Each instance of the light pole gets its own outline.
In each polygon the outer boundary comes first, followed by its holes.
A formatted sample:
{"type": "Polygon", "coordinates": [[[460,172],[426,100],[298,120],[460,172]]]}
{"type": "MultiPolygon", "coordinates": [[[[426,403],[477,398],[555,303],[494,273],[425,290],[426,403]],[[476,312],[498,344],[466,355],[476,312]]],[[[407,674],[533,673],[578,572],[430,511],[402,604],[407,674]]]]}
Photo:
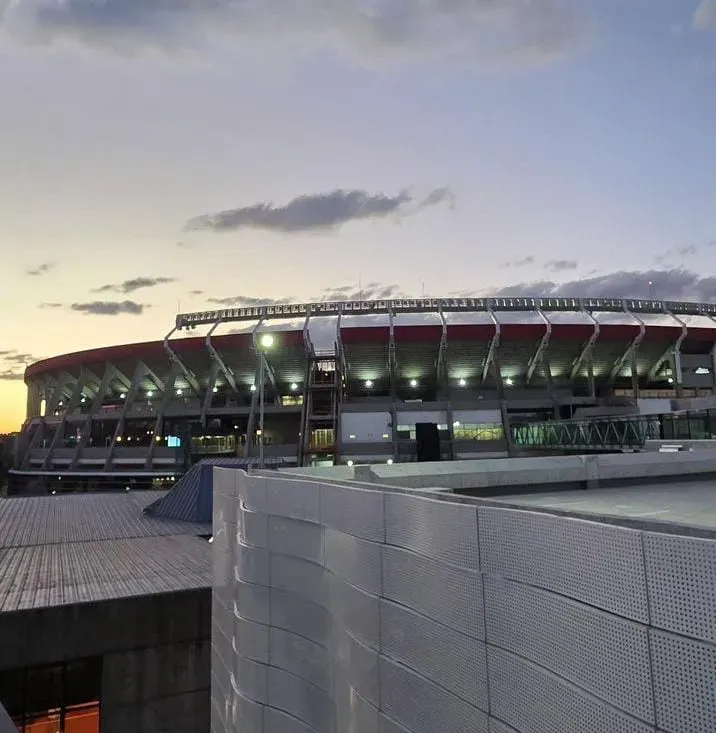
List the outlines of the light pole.
{"type": "Polygon", "coordinates": [[[273,334],[266,333],[261,336],[259,343],[260,372],[259,399],[259,468],[264,469],[264,427],[265,405],[265,385],[266,357],[266,351],[272,347],[274,342],[273,334]]]}

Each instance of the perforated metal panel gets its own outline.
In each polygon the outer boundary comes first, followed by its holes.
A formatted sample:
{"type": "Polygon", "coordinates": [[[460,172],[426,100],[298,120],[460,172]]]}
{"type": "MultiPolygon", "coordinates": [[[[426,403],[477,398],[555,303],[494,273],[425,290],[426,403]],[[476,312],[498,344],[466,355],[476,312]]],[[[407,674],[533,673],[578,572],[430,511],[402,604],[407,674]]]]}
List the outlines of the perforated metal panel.
{"type": "Polygon", "coordinates": [[[323,528],[319,525],[280,517],[270,516],[268,520],[269,546],[272,552],[281,554],[290,555],[320,563],[324,560],[324,539],[323,528]]]}
{"type": "Polygon", "coordinates": [[[652,625],[689,636],[716,643],[716,543],[712,540],[651,533],[645,533],[643,538],[649,591],[649,599],[652,625]]]}
{"type": "MultiPolygon", "coordinates": [[[[315,733],[315,730],[297,718],[279,710],[271,708],[267,708],[265,714],[265,733],[315,733]]],[[[236,733],[244,729],[237,728],[236,733]]]]}
{"type": "Polygon", "coordinates": [[[235,616],[260,623],[266,624],[270,624],[270,616],[269,589],[265,587],[254,585],[248,583],[237,581],[235,587],[235,591],[234,612],[235,616]]]}
{"type": "Polygon", "coordinates": [[[381,709],[391,718],[397,720],[413,733],[434,733],[438,731],[449,731],[453,733],[488,733],[488,721],[485,713],[423,677],[381,656],[380,663],[381,693],[381,709]]]}
{"type": "Polygon", "coordinates": [[[303,679],[281,669],[270,667],[268,671],[268,701],[269,705],[293,716],[304,722],[319,733],[331,733],[335,728],[335,707],[332,699],[325,691],[313,686],[303,679]]]}
{"type": "Polygon", "coordinates": [[[331,624],[331,616],[328,610],[324,607],[306,600],[292,593],[282,591],[272,588],[270,593],[271,625],[281,628],[304,637],[324,647],[328,647],[330,642],[331,624]]]}
{"type": "Polygon", "coordinates": [[[431,558],[475,571],[479,570],[479,555],[477,531],[477,512],[475,506],[450,503],[406,494],[386,493],[385,498],[386,532],[386,543],[408,549],[431,558]]]}
{"type": "Polygon", "coordinates": [[[270,632],[270,661],[271,665],[288,671],[295,675],[303,678],[312,685],[332,694],[333,684],[333,659],[327,649],[305,638],[284,630],[273,627],[270,632]]]}
{"type": "Polygon", "coordinates": [[[490,682],[490,711],[494,716],[521,731],[532,733],[554,733],[558,731],[578,731],[582,733],[653,733],[653,727],[628,716],[540,667],[496,648],[488,647],[488,671],[490,682]]]}
{"type": "Polygon", "coordinates": [[[379,627],[379,599],[351,585],[335,575],[330,575],[330,606],[333,617],[337,623],[341,625],[354,637],[373,649],[379,649],[380,632],[379,627]]]}
{"type": "Polygon", "coordinates": [[[666,731],[678,733],[704,733],[716,730],[716,647],[706,643],[651,629],[650,636],[654,673],[654,688],[658,727],[666,731]]]}
{"type": "Polygon", "coordinates": [[[322,484],[321,489],[321,523],[327,527],[338,530],[350,535],[377,542],[384,542],[385,538],[384,505],[383,492],[357,489],[331,484],[322,484]]]}
{"type": "Polygon", "coordinates": [[[419,614],[384,600],[381,605],[381,648],[384,655],[430,679],[439,681],[441,685],[451,692],[482,709],[487,711],[488,697],[486,670],[486,652],[484,643],[472,637],[467,636],[419,614]]]}
{"type": "Polygon", "coordinates": [[[338,670],[335,677],[335,696],[337,733],[375,733],[379,728],[378,718],[379,714],[376,708],[361,697],[342,676],[338,670]]]}
{"type": "Polygon", "coordinates": [[[253,511],[247,507],[241,501],[237,501],[238,509],[237,540],[251,546],[262,547],[267,547],[269,542],[268,537],[268,517],[266,514],[253,511]]]}
{"type": "Polygon", "coordinates": [[[251,660],[265,663],[269,663],[269,627],[265,625],[256,623],[242,618],[235,618],[234,631],[234,640],[233,647],[235,652],[251,660]]]}
{"type": "Polygon", "coordinates": [[[640,622],[648,623],[646,583],[640,532],[620,527],[520,510],[479,507],[478,514],[480,549],[483,571],[547,589],[640,622]]]}
{"type": "Polygon", "coordinates": [[[328,579],[324,567],[297,557],[272,554],[270,561],[271,586],[276,589],[290,592],[305,600],[319,605],[325,608],[328,604],[328,579]]]}
{"type": "Polygon", "coordinates": [[[488,642],[528,659],[568,680],[621,709],[649,722],[654,722],[647,627],[548,592],[513,582],[487,578],[485,582],[486,626],[488,642]]]}
{"type": "Polygon", "coordinates": [[[482,609],[482,594],[481,579],[478,574],[435,562],[409,551],[389,546],[383,546],[383,593],[385,597],[476,638],[484,639],[484,623],[482,609]]]}
{"type": "Polygon", "coordinates": [[[375,595],[380,595],[382,591],[382,577],[381,544],[360,539],[328,528],[325,532],[325,565],[328,570],[355,586],[375,595]]]}
{"type": "Polygon", "coordinates": [[[491,717],[489,720],[489,733],[520,733],[520,732],[504,723],[496,719],[491,717]]]}
{"type": "Polygon", "coordinates": [[[289,479],[284,479],[280,481],[267,480],[266,487],[266,510],[267,514],[320,523],[320,484],[314,482],[289,479]]]}
{"type": "MultiPolygon", "coordinates": [[[[239,474],[236,521],[215,524],[212,638],[212,730],[228,733],[437,733],[653,733],[657,728],[667,733],[716,731],[716,645],[647,627],[647,568],[653,624],[714,642],[714,546],[709,541],[665,536],[525,511],[468,506],[315,482],[239,474]]],[[[214,509],[231,515],[231,504],[219,502],[214,509]]]]}

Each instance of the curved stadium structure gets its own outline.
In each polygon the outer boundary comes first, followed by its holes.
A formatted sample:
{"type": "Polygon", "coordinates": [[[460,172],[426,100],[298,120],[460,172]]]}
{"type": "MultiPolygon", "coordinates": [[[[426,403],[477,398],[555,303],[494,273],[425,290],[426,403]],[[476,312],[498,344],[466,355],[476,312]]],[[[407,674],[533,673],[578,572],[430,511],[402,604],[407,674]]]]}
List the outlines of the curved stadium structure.
{"type": "Polygon", "coordinates": [[[239,308],[179,315],[165,340],[108,347],[54,357],[28,366],[25,376],[28,392],[27,420],[16,449],[16,478],[67,475],[132,477],[145,481],[178,475],[199,458],[228,456],[255,460],[262,449],[266,464],[309,465],[355,462],[396,462],[420,459],[431,438],[442,459],[504,456],[511,446],[515,425],[570,418],[589,408],[623,406],[638,412],[669,412],[680,401],[715,393],[716,305],[622,299],[454,298],[311,303],[239,308]]]}

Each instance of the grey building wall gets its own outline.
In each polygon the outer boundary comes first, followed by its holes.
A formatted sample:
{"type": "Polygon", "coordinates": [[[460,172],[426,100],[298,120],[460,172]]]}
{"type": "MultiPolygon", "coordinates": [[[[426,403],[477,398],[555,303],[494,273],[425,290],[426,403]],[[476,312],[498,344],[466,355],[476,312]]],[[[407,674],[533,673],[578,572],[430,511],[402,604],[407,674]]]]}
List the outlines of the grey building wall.
{"type": "Polygon", "coordinates": [[[540,513],[440,501],[423,495],[364,489],[281,475],[265,476],[215,468],[215,517],[212,649],[212,733],[553,733],[560,731],[587,733],[703,733],[716,729],[716,541],[655,533],[540,513]]]}
{"type": "Polygon", "coordinates": [[[101,729],[103,733],[155,733],[166,730],[175,733],[195,733],[208,730],[210,715],[210,646],[211,592],[207,589],[202,589],[20,611],[0,614],[0,670],[34,667],[92,657],[102,657],[101,729]]]}

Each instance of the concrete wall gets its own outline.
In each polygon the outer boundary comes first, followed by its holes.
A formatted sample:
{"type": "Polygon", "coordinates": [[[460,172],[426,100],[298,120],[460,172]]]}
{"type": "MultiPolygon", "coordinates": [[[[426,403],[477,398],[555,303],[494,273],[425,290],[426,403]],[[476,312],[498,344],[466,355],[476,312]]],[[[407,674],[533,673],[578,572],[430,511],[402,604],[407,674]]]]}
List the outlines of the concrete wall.
{"type": "Polygon", "coordinates": [[[215,468],[215,518],[212,650],[212,732],[217,733],[518,733],[569,731],[584,733],[703,733],[716,729],[714,674],[716,670],[716,541],[665,535],[526,511],[435,501],[427,491],[415,494],[363,489],[276,474],[248,476],[242,472],[215,468]]]}
{"type": "Polygon", "coordinates": [[[152,733],[165,730],[175,733],[194,733],[207,730],[209,725],[210,647],[211,596],[209,589],[38,609],[0,614],[0,669],[16,669],[46,665],[93,657],[102,657],[101,729],[103,733],[152,733]]]}

